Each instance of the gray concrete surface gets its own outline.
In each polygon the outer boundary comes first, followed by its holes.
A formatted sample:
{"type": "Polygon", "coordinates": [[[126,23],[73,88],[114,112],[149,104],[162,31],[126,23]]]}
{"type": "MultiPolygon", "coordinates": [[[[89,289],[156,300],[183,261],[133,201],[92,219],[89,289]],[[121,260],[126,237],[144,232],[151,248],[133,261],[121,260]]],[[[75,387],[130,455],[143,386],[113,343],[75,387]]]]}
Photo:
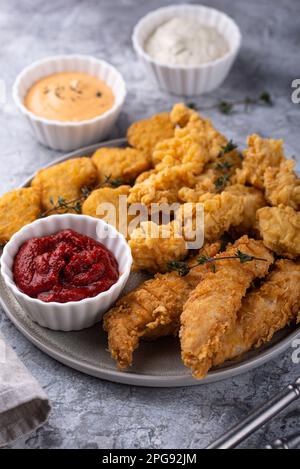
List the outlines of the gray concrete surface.
{"type": "MultiPolygon", "coordinates": [[[[300,368],[291,361],[292,348],[279,358],[252,372],[220,383],[190,388],[168,389],[148,389],[113,384],[89,377],[67,368],[40,352],[23,337],[0,310],[1,330],[27,366],[48,392],[53,408],[49,422],[35,433],[15,443],[16,448],[201,448],[298,375],[300,368]]],[[[138,64],[131,46],[131,31],[137,20],[150,10],[172,2],[136,0],[69,0],[64,2],[57,0],[0,0],[0,77],[6,84],[7,100],[0,108],[0,150],[1,194],[15,187],[58,154],[40,146],[34,139],[15,108],[10,95],[13,81],[22,68],[35,60],[51,54],[68,53],[91,54],[109,61],[120,69],[127,83],[128,97],[124,110],[112,137],[123,136],[129,123],[141,117],[169,108],[177,99],[160,91],[149,81],[142,67],[138,64]]],[[[221,130],[239,142],[244,142],[246,135],[252,132],[259,132],[266,136],[282,137],[286,140],[288,153],[297,155],[300,142],[299,129],[300,118],[299,107],[291,102],[291,80],[299,77],[300,2],[296,0],[277,2],[270,0],[214,0],[201,2],[221,9],[230,14],[240,25],[243,35],[243,48],[230,76],[218,91],[194,100],[199,106],[208,106],[222,99],[234,99],[256,94],[267,88],[275,98],[274,108],[257,107],[246,113],[242,111],[225,117],[212,109],[207,113],[221,130]]],[[[269,440],[300,430],[300,407],[295,404],[243,444],[246,448],[260,448],[269,440]]]]}

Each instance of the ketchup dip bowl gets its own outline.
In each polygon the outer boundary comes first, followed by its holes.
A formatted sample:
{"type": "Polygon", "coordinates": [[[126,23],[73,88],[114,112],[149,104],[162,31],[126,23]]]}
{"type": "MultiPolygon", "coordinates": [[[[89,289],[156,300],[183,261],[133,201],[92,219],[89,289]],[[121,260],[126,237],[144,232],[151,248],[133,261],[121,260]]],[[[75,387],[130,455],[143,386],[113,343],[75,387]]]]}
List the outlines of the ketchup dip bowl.
{"type": "Polygon", "coordinates": [[[67,151],[71,151],[103,140],[112,128],[120,113],[126,97],[126,86],[124,80],[118,70],[110,64],[104,61],[91,56],[79,55],[60,55],[46,58],[36,62],[25,68],[18,76],[15,81],[13,88],[13,98],[16,105],[28,123],[34,135],[39,142],[55,150],[67,151]],[[54,120],[50,120],[36,115],[28,110],[24,104],[24,99],[28,91],[38,80],[59,72],[83,72],[97,77],[103,80],[112,90],[115,97],[115,101],[112,107],[103,114],[88,120],[73,122],[69,122],[54,120]]]}
{"type": "Polygon", "coordinates": [[[37,220],[23,228],[11,238],[4,248],[1,260],[1,273],[6,285],[32,320],[42,326],[54,330],[66,331],[79,330],[89,327],[101,320],[103,315],[119,297],[128,279],[130,273],[132,262],[131,250],[124,237],[113,227],[102,220],[83,215],[61,214],[37,220]],[[48,236],[66,229],[71,229],[79,233],[90,237],[103,244],[116,258],[119,268],[119,279],[109,289],[93,297],[81,300],[64,303],[51,302],[47,303],[29,296],[21,291],[14,282],[13,267],[15,257],[23,243],[32,238],[48,236]]]}
{"type": "Polygon", "coordinates": [[[172,5],[154,10],[139,20],[133,31],[132,40],[134,49],[138,57],[143,64],[149,76],[155,81],[160,89],[176,95],[192,96],[207,93],[219,87],[227,77],[239,51],[241,43],[241,33],[238,26],[231,17],[218,10],[200,5],[180,4],[182,5],[172,5]],[[179,17],[187,19],[198,19],[200,23],[216,29],[224,38],[227,42],[230,50],[223,56],[213,61],[198,65],[176,65],[161,63],[152,58],[145,50],[145,44],[150,35],[161,25],[174,17],[179,17]]]}

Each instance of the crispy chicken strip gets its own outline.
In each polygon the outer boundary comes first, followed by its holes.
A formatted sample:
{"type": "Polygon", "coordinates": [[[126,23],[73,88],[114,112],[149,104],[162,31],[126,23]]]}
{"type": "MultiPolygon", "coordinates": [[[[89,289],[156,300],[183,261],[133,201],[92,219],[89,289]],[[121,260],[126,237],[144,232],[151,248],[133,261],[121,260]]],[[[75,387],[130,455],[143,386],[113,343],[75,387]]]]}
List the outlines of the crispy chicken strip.
{"type": "Polygon", "coordinates": [[[171,121],[169,112],[162,112],[164,113],[157,114],[147,119],[141,120],[134,123],[129,127],[127,134],[127,138],[130,145],[135,148],[142,151],[150,158],[157,143],[163,140],[173,137],[175,125],[171,121]]]}
{"type": "Polygon", "coordinates": [[[283,140],[264,139],[255,134],[248,137],[248,147],[244,153],[244,158],[241,170],[237,168],[236,182],[243,184],[249,184],[259,189],[264,190],[264,176],[265,172],[268,167],[278,167],[285,159],[283,148],[283,140]]]}
{"type": "Polygon", "coordinates": [[[21,189],[14,190],[0,197],[0,244],[4,244],[9,241],[12,236],[24,226],[32,222],[39,217],[41,212],[40,193],[36,188],[23,188],[21,189]]]}
{"type": "Polygon", "coordinates": [[[297,258],[300,254],[300,212],[296,212],[292,207],[281,205],[278,207],[264,207],[258,210],[257,214],[258,220],[259,230],[265,245],[279,255],[292,259],[297,258]]]}
{"type": "Polygon", "coordinates": [[[271,167],[267,168],[264,177],[264,181],[266,197],[273,206],[277,206],[281,204],[292,207],[294,209],[299,211],[300,207],[300,179],[294,171],[295,163],[293,160],[288,160],[280,164],[280,167],[271,167]]]}
{"type": "Polygon", "coordinates": [[[271,340],[274,334],[296,318],[300,308],[300,264],[289,260],[277,260],[274,269],[269,275],[261,287],[257,288],[252,291],[243,299],[242,306],[238,313],[238,317],[237,321],[234,325],[221,339],[221,345],[217,353],[213,358],[213,366],[219,365],[230,359],[237,357],[255,347],[259,347],[263,344],[271,340]]]}
{"type": "MultiPolygon", "coordinates": [[[[72,159],[45,169],[40,170],[33,179],[32,186],[38,189],[41,194],[41,199],[42,209],[46,211],[53,208],[53,204],[56,205],[61,197],[66,201],[71,201],[79,198],[82,194],[82,187],[92,187],[97,181],[97,170],[91,159],[92,158],[82,157],[80,158],[72,159]]],[[[65,213],[65,209],[61,210],[59,208],[58,213],[62,212],[65,213]]],[[[75,210],[68,210],[73,214],[75,210]]]]}
{"type": "Polygon", "coordinates": [[[257,241],[244,236],[219,256],[226,257],[235,256],[238,250],[244,253],[264,260],[254,260],[244,263],[236,259],[228,259],[216,262],[216,272],[207,274],[204,279],[191,294],[184,307],[181,317],[181,325],[180,334],[183,364],[192,369],[194,377],[199,378],[204,377],[213,364],[213,356],[220,350],[222,336],[234,325],[243,298],[254,279],[265,277],[273,260],[273,256],[261,241],[257,241]]]}
{"type": "MultiPolygon", "coordinates": [[[[177,335],[179,327],[179,320],[183,306],[193,288],[205,277],[208,268],[202,265],[191,269],[190,273],[184,277],[180,277],[175,271],[164,274],[157,274],[154,279],[146,281],[137,288],[119,300],[115,306],[104,316],[104,328],[108,333],[108,340],[109,350],[113,358],[121,369],[127,368],[132,364],[133,352],[138,348],[140,339],[144,338],[151,339],[171,335],[177,335]]],[[[206,246],[199,252],[211,257],[218,253],[220,246],[220,242],[206,246]]]]}
{"type": "Polygon", "coordinates": [[[125,148],[100,148],[93,154],[92,159],[93,162],[97,168],[98,172],[99,182],[103,184],[108,177],[112,179],[119,179],[125,183],[129,183],[135,180],[141,173],[150,169],[151,167],[151,159],[143,152],[133,148],[127,147],[125,148]]]}

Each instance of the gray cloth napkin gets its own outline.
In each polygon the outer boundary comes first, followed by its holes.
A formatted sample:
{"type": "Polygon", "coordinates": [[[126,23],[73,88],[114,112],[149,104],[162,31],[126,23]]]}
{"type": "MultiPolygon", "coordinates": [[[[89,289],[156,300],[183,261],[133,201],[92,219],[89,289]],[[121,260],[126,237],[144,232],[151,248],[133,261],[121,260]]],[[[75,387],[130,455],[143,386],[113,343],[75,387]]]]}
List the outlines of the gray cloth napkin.
{"type": "Polygon", "coordinates": [[[0,334],[0,446],[4,446],[16,439],[34,430],[43,424],[47,419],[51,409],[48,398],[44,391],[20,361],[15,353],[5,342],[0,334]]]}

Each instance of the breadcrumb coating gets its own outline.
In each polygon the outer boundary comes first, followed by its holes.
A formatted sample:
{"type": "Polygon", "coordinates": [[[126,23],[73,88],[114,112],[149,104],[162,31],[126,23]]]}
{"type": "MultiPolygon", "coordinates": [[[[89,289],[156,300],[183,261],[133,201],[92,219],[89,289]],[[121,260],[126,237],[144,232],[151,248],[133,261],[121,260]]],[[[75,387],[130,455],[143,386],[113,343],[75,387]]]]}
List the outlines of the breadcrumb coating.
{"type": "Polygon", "coordinates": [[[220,365],[226,361],[237,357],[254,347],[256,348],[271,340],[274,334],[296,318],[300,308],[300,264],[289,260],[281,260],[276,261],[274,269],[260,287],[254,289],[243,299],[241,308],[238,313],[238,317],[236,322],[221,339],[221,344],[217,354],[213,358],[213,365],[220,365]]]}
{"type": "MultiPolygon", "coordinates": [[[[117,303],[104,317],[103,327],[108,333],[108,347],[111,354],[120,369],[128,368],[132,364],[133,352],[137,349],[142,338],[151,339],[171,335],[177,335],[180,323],[180,317],[184,304],[193,288],[203,279],[208,270],[207,266],[199,265],[191,270],[185,277],[181,277],[175,272],[170,272],[163,274],[156,274],[155,278],[143,283],[130,293],[120,299],[117,303]]],[[[200,254],[206,255],[210,257],[216,255],[220,248],[220,242],[201,248],[200,254]]],[[[193,258],[190,262],[194,262],[193,258]]]]}
{"type": "Polygon", "coordinates": [[[194,378],[203,378],[211,367],[213,363],[213,358],[220,348],[222,337],[234,324],[244,296],[254,279],[264,277],[268,272],[269,268],[273,261],[273,256],[261,241],[256,241],[244,236],[222,254],[216,256],[227,257],[234,256],[238,249],[247,254],[264,260],[253,260],[243,264],[238,259],[227,259],[215,263],[216,272],[207,274],[204,279],[191,294],[184,307],[181,317],[181,324],[180,335],[183,363],[192,370],[194,378]]]}
{"type": "Polygon", "coordinates": [[[300,212],[296,212],[292,207],[281,205],[278,207],[264,207],[258,210],[257,214],[259,229],[265,245],[279,255],[290,259],[294,259],[300,255],[300,212]]]}
{"type": "Polygon", "coordinates": [[[142,151],[150,158],[157,143],[163,140],[173,137],[174,133],[174,126],[170,119],[170,115],[167,111],[153,116],[148,119],[137,121],[130,126],[127,132],[127,138],[130,145],[135,148],[142,151]]]}
{"type": "Polygon", "coordinates": [[[249,184],[259,189],[264,190],[264,177],[267,167],[278,167],[285,159],[283,148],[283,140],[264,139],[254,133],[253,135],[249,136],[247,141],[248,147],[244,153],[244,158],[241,169],[237,169],[236,182],[243,184],[249,184]]]}
{"type": "MultiPolygon", "coordinates": [[[[60,197],[67,201],[71,201],[82,196],[82,187],[92,187],[97,181],[98,177],[96,168],[90,158],[84,157],[72,159],[45,169],[40,170],[33,179],[31,185],[39,190],[41,194],[41,204],[44,211],[52,209],[54,204],[56,206],[60,197]]],[[[65,210],[58,209],[57,213],[65,212],[65,210]]],[[[75,211],[69,210],[72,214],[75,211]]]]}
{"type": "Polygon", "coordinates": [[[96,167],[97,166],[99,182],[102,183],[108,178],[115,179],[119,179],[125,183],[129,183],[133,181],[142,173],[150,169],[151,165],[151,161],[147,155],[141,151],[133,148],[125,147],[127,148],[100,148],[92,155],[92,160],[96,167]]]}
{"type": "Polygon", "coordinates": [[[32,222],[38,218],[41,212],[40,193],[36,188],[23,188],[21,189],[14,190],[0,197],[0,244],[4,244],[8,242],[12,236],[24,226],[32,222]]]}
{"type": "Polygon", "coordinates": [[[270,167],[266,169],[264,176],[264,181],[266,197],[273,207],[282,204],[291,207],[296,210],[300,210],[300,179],[294,171],[295,162],[291,160],[287,160],[278,167],[270,167]]]}
{"type": "Polygon", "coordinates": [[[176,221],[171,222],[166,225],[158,225],[151,221],[141,223],[139,228],[135,229],[131,234],[129,242],[134,262],[134,269],[147,270],[151,272],[166,272],[168,269],[168,263],[174,260],[183,259],[187,254],[187,249],[186,242],[181,233],[180,228],[176,221]]]}

